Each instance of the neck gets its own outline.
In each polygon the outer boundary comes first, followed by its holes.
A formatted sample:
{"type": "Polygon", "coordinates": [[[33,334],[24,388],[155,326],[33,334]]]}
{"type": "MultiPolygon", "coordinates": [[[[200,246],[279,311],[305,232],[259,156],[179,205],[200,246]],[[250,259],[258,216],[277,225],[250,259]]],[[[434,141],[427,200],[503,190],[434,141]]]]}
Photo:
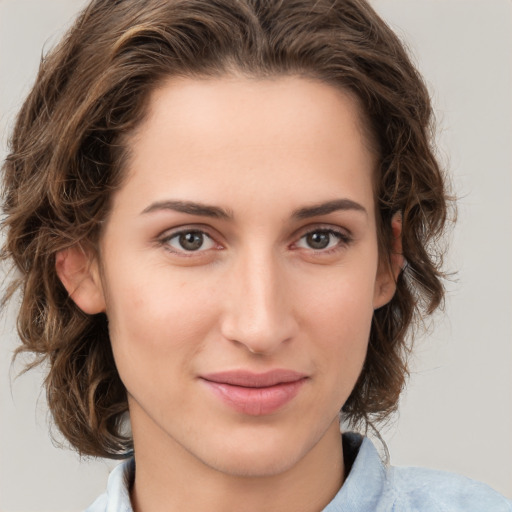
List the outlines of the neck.
{"type": "Polygon", "coordinates": [[[208,510],[212,512],[237,512],[242,509],[246,512],[280,512],[287,509],[296,512],[309,512],[321,510],[334,498],[344,481],[344,467],[341,437],[338,421],[334,421],[313,448],[287,470],[276,474],[253,476],[244,476],[222,472],[205,464],[165,434],[154,432],[150,436],[147,428],[151,425],[132,425],[136,457],[136,476],[131,495],[134,512],[156,512],[174,510],[191,512],[208,510]],[[138,431],[145,433],[142,437],[137,435],[138,431]]]}

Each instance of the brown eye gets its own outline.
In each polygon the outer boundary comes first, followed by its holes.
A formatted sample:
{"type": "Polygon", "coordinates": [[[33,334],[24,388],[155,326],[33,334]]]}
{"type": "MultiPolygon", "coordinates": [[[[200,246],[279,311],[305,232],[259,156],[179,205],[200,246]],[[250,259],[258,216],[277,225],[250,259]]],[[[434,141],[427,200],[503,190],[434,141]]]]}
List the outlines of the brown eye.
{"type": "Polygon", "coordinates": [[[196,230],[189,230],[176,233],[163,240],[163,241],[172,251],[177,253],[184,252],[197,252],[207,250],[213,248],[215,244],[211,237],[202,231],[196,230]]]}
{"type": "Polygon", "coordinates": [[[195,251],[201,248],[204,242],[204,235],[200,232],[190,232],[186,233],[180,234],[178,239],[180,246],[184,249],[188,251],[195,251]]]}
{"type": "Polygon", "coordinates": [[[310,249],[317,251],[329,252],[331,249],[336,250],[337,248],[341,248],[349,244],[350,240],[350,237],[344,233],[331,229],[317,229],[304,234],[297,243],[296,246],[302,249],[310,249]]]}
{"type": "Polygon", "coordinates": [[[331,233],[323,231],[319,231],[315,232],[309,233],[306,236],[306,243],[313,249],[319,250],[328,247],[332,237],[331,233]]]}

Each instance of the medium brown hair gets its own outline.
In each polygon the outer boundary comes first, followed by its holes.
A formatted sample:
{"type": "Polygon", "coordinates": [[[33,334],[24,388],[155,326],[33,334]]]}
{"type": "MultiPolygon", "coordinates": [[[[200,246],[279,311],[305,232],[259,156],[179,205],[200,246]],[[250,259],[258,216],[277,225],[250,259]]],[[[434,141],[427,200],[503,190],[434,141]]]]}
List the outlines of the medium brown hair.
{"type": "Polygon", "coordinates": [[[395,409],[407,375],[408,336],[413,320],[433,312],[444,299],[438,239],[445,227],[447,204],[444,180],[432,148],[430,96],[398,38],[364,0],[94,0],[81,14],[61,43],[42,60],[36,81],[18,116],[4,167],[3,199],[6,237],[1,259],[14,261],[18,276],[6,293],[5,301],[19,288],[22,300],[17,323],[22,344],[17,352],[28,351],[36,356],[30,366],[46,361],[50,368],[45,382],[49,406],[59,430],[81,453],[109,457],[126,457],[133,445],[124,428],[127,405],[126,393],[114,364],[105,315],[85,315],[71,300],[55,273],[55,253],[79,243],[95,248],[113,191],[121,185],[128,148],[124,142],[143,119],[150,93],[169,76],[203,77],[218,76],[235,72],[258,78],[289,74],[318,79],[357,96],[379,157],[375,178],[378,232],[381,255],[389,256],[392,241],[391,218],[398,211],[402,216],[402,245],[408,268],[398,276],[396,293],[390,303],[375,311],[364,368],[343,410],[346,419],[354,425],[383,420],[395,409]]]}

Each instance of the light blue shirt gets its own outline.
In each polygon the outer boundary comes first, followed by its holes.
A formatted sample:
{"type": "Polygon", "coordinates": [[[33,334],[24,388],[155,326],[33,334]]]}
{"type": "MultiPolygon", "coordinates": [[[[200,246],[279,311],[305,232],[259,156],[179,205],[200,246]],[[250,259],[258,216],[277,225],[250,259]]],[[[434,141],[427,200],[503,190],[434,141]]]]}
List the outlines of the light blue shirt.
{"type": "MultiPolygon", "coordinates": [[[[353,433],[343,434],[345,460],[354,460],[350,471],[343,485],[334,498],[322,512],[512,512],[512,503],[501,495],[486,485],[456,474],[413,467],[390,467],[383,464],[375,447],[370,440],[353,433]]],[[[129,497],[128,482],[133,480],[135,466],[133,458],[114,468],[109,477],[106,494],[101,495],[85,512],[133,512],[129,497]]]]}

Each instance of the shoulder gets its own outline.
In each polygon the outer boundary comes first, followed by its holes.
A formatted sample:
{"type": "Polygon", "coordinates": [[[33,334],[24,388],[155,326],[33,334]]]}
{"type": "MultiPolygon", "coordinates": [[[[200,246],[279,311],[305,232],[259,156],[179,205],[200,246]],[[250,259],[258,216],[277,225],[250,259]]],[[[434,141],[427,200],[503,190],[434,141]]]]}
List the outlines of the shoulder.
{"type": "Polygon", "coordinates": [[[512,512],[512,502],[485,484],[475,481],[463,476],[447,472],[411,467],[389,467],[387,471],[387,479],[390,491],[394,498],[396,512],[414,511],[445,512],[512,512]]]}
{"type": "Polygon", "coordinates": [[[325,508],[324,512],[503,512],[512,512],[512,502],[507,499],[486,485],[462,476],[446,472],[412,467],[395,467],[384,464],[376,448],[370,439],[353,433],[343,433],[344,458],[348,469],[348,475],[340,490],[330,504],[325,508]]]}

